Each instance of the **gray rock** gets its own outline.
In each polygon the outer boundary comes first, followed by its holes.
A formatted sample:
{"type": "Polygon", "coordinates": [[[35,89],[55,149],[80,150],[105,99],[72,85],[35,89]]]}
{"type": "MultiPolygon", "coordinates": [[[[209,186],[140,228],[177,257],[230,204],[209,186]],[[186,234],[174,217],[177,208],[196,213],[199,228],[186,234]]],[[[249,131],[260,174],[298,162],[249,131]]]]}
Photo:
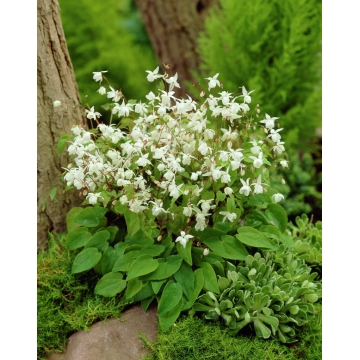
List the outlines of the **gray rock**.
{"type": "Polygon", "coordinates": [[[138,336],[139,333],[143,333],[149,341],[155,341],[157,336],[157,317],[156,313],[157,309],[155,306],[149,307],[148,311],[144,313],[140,305],[136,305],[121,314],[121,321],[114,318],[107,319],[106,324],[102,321],[92,325],[89,332],[77,332],[71,335],[68,342],[65,354],[50,354],[58,357],[48,357],[48,360],[139,360],[143,356],[149,353],[149,350],[143,347],[143,342],[138,336]]]}

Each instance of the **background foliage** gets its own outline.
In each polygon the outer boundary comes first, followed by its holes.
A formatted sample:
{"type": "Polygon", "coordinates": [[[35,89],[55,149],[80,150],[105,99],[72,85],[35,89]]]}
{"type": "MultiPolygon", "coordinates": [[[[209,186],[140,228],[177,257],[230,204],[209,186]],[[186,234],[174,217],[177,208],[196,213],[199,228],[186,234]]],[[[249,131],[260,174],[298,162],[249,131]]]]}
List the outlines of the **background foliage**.
{"type": "MultiPolygon", "coordinates": [[[[157,65],[156,59],[145,31],[140,20],[140,14],[131,0],[118,0],[96,1],[79,0],[75,2],[71,0],[59,0],[62,21],[66,39],[83,105],[95,106],[95,110],[102,112],[100,107],[104,104],[104,99],[96,93],[99,87],[99,83],[95,83],[92,77],[92,72],[107,70],[111,75],[112,83],[116,90],[121,89],[127,100],[134,98],[143,100],[140,96],[145,96],[150,90],[154,90],[154,85],[147,81],[144,69],[154,69],[157,65]]],[[[101,120],[105,121],[108,114],[104,114],[101,120]]]]}
{"type": "Polygon", "coordinates": [[[222,81],[230,92],[238,91],[239,86],[244,86],[249,90],[256,90],[252,95],[253,102],[261,104],[269,115],[280,117],[279,123],[284,126],[283,137],[288,148],[292,146],[304,150],[316,136],[315,129],[321,126],[321,0],[302,0],[295,2],[287,0],[255,0],[250,2],[243,0],[220,0],[221,9],[215,7],[205,22],[205,29],[199,39],[199,53],[202,61],[201,74],[220,73],[222,81]]]}

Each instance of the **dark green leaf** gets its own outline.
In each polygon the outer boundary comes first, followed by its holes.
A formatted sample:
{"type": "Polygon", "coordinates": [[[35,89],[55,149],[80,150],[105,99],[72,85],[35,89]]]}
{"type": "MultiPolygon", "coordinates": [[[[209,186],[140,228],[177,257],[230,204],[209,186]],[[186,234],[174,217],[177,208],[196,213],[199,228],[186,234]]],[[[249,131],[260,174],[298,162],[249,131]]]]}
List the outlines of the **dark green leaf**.
{"type": "Polygon", "coordinates": [[[162,331],[167,331],[175,322],[179,316],[181,312],[182,306],[182,298],[180,298],[179,302],[169,311],[165,313],[159,314],[159,320],[160,326],[162,331]]]}
{"type": "Polygon", "coordinates": [[[248,254],[248,253],[243,244],[238,240],[235,237],[227,235],[222,235],[221,240],[218,238],[211,238],[204,241],[204,242],[215,254],[227,259],[238,260],[244,260],[248,254]]]}
{"type": "Polygon", "coordinates": [[[128,280],[127,284],[127,288],[125,294],[126,299],[129,299],[135,295],[142,289],[143,285],[142,281],[137,278],[132,278],[134,279],[128,280]]]}
{"type": "Polygon", "coordinates": [[[128,231],[128,236],[130,237],[137,233],[140,229],[141,224],[140,223],[140,214],[132,212],[127,208],[125,208],[124,215],[128,231]]]}
{"type": "Polygon", "coordinates": [[[131,263],[135,258],[138,252],[139,251],[132,251],[123,255],[116,261],[112,270],[113,272],[122,271],[128,271],[128,269],[131,263]]]}
{"type": "Polygon", "coordinates": [[[188,241],[187,241],[185,249],[179,242],[176,243],[176,247],[179,255],[183,258],[185,262],[192,266],[192,255],[191,257],[192,241],[190,240],[188,241]]]}

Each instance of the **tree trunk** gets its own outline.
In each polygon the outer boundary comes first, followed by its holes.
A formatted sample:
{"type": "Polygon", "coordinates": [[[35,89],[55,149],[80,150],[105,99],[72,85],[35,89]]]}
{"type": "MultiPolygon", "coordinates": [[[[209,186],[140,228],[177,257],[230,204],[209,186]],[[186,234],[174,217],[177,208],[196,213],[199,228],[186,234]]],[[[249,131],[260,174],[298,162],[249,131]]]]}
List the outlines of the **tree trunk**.
{"type": "Polygon", "coordinates": [[[204,20],[210,7],[218,3],[216,0],[134,0],[140,12],[158,60],[159,64],[165,63],[171,66],[170,75],[178,73],[180,89],[174,88],[176,96],[185,97],[188,92],[185,87],[184,80],[193,81],[190,70],[197,70],[199,66],[199,57],[196,52],[199,33],[203,28],[204,20]]]}
{"type": "Polygon", "coordinates": [[[60,157],[57,153],[57,142],[62,134],[69,133],[72,125],[78,124],[85,127],[86,123],[80,107],[73,106],[80,103],[80,99],[70,58],[67,47],[61,22],[58,0],[37,0],[37,121],[37,219],[37,238],[38,250],[46,246],[48,231],[54,231],[58,233],[66,231],[66,215],[69,209],[79,203],[79,195],[75,192],[64,193],[64,185],[60,180],[62,172],[62,167],[68,167],[68,158],[65,152],[60,157]],[[57,186],[56,200],[52,202],[49,197],[50,191],[57,186]],[[62,106],[54,108],[52,103],[56,100],[61,100],[62,106]]]}

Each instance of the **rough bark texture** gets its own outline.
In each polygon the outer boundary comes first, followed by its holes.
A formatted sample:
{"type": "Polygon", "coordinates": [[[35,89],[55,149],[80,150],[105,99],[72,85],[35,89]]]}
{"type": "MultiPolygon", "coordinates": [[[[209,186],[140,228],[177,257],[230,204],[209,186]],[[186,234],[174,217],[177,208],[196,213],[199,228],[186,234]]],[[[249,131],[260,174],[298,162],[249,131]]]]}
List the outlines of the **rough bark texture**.
{"type": "Polygon", "coordinates": [[[68,210],[79,202],[79,198],[76,192],[63,192],[64,186],[60,180],[63,167],[67,167],[68,163],[67,155],[57,156],[57,141],[62,134],[69,133],[73,124],[87,125],[79,107],[74,108],[73,106],[80,103],[80,98],[61,22],[58,0],[37,0],[37,120],[37,215],[37,238],[38,250],[47,245],[47,232],[52,231],[59,233],[65,231],[65,219],[68,210]],[[57,187],[56,201],[49,201],[50,189],[57,187]],[[54,108],[52,103],[56,100],[61,100],[62,106],[54,108]],[[42,202],[46,202],[46,209],[42,210],[42,202]]]}
{"type": "Polygon", "coordinates": [[[197,40],[199,33],[203,28],[204,20],[210,7],[218,3],[218,0],[134,0],[140,12],[158,60],[159,64],[170,64],[171,67],[169,71],[170,75],[178,73],[179,82],[181,89],[174,88],[176,96],[186,97],[187,91],[183,81],[193,81],[189,69],[198,69],[199,63],[199,57],[196,52],[197,46],[197,40]]]}

